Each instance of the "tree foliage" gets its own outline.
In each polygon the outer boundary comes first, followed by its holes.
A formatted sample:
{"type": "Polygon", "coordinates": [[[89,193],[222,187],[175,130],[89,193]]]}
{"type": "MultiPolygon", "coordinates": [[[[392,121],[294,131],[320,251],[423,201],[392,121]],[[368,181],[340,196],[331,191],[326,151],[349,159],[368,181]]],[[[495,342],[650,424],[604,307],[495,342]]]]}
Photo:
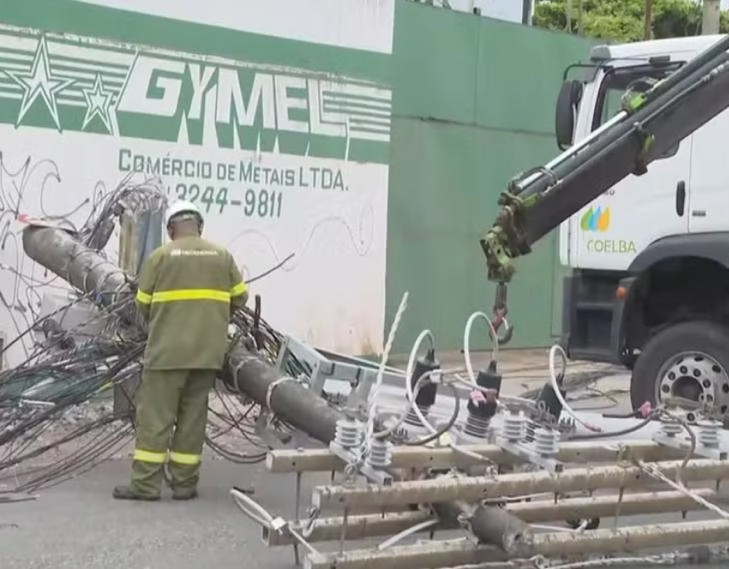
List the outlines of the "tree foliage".
{"type": "MultiPolygon", "coordinates": [[[[585,36],[620,42],[637,41],[644,39],[644,26],[645,0],[576,0],[572,0],[571,30],[567,29],[568,0],[537,0],[533,21],[534,25],[549,29],[578,33],[581,24],[582,32],[585,36]]],[[[656,39],[697,35],[701,33],[702,7],[700,0],[653,0],[652,37],[656,39]]],[[[721,17],[721,33],[729,32],[729,12],[722,12],[721,17]]]]}

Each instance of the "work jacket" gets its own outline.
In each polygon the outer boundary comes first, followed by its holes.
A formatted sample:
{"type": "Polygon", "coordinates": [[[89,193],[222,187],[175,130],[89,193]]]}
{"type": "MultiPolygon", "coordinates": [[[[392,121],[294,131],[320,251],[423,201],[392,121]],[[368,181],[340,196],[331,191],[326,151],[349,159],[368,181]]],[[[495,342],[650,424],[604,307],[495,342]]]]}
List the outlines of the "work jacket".
{"type": "Polygon", "coordinates": [[[232,255],[225,249],[199,237],[187,237],[173,241],[158,248],[145,261],[141,269],[136,299],[139,313],[148,324],[148,336],[144,360],[145,368],[151,370],[189,369],[222,369],[228,345],[228,327],[232,308],[246,304],[247,288],[232,255]]]}

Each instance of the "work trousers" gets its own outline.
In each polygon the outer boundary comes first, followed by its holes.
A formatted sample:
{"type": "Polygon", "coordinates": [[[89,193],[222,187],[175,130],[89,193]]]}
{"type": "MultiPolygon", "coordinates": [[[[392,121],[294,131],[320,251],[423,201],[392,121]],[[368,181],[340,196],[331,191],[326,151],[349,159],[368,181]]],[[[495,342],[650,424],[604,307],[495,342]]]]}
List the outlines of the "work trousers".
{"type": "Polygon", "coordinates": [[[215,386],[216,370],[144,370],[138,397],[136,417],[136,437],[131,484],[132,491],[147,496],[160,496],[164,474],[164,468],[167,463],[173,492],[183,494],[193,491],[197,485],[206,428],[209,392],[215,386]]]}

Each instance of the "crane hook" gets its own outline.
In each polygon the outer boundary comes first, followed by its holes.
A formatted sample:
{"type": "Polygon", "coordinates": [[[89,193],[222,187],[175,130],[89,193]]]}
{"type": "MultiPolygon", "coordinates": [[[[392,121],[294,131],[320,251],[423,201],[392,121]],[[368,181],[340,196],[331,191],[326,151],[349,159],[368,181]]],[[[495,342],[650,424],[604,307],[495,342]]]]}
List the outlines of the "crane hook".
{"type": "Polygon", "coordinates": [[[505,345],[512,339],[513,333],[513,328],[506,319],[508,313],[507,294],[507,285],[504,281],[498,283],[496,288],[493,312],[492,326],[497,333],[497,340],[499,346],[505,345]],[[504,333],[498,336],[499,330],[502,326],[505,328],[504,333]]]}

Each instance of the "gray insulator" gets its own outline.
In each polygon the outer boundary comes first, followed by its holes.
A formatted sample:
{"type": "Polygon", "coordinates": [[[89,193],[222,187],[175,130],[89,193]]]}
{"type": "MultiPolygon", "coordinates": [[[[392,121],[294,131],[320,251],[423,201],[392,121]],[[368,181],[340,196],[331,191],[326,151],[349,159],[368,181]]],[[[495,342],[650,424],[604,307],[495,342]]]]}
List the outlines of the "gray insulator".
{"type": "Polygon", "coordinates": [[[392,458],[391,448],[391,444],[388,440],[374,439],[371,442],[369,452],[366,458],[366,464],[372,468],[378,470],[384,470],[390,466],[392,458]]]}
{"type": "Polygon", "coordinates": [[[486,438],[488,434],[490,423],[490,419],[485,419],[469,414],[464,428],[464,433],[477,438],[486,438]]]}
{"type": "MultiPolygon", "coordinates": [[[[414,410],[411,409],[406,416],[405,423],[415,426],[424,426],[422,422],[414,410]]],[[[424,417],[426,418],[428,417],[429,407],[418,406],[419,409],[424,417]]]]}
{"type": "Polygon", "coordinates": [[[707,447],[718,447],[720,440],[720,424],[713,421],[706,421],[698,424],[698,440],[701,445],[707,447]]]}
{"type": "Polygon", "coordinates": [[[665,436],[669,438],[673,438],[681,434],[684,430],[683,426],[680,423],[671,421],[664,421],[661,426],[661,433],[665,436]]]}
{"type": "Polygon", "coordinates": [[[526,418],[521,414],[510,414],[505,414],[503,421],[503,437],[508,441],[513,443],[520,442],[525,437],[526,431],[526,418]]]}
{"type": "Polygon", "coordinates": [[[553,456],[557,454],[558,448],[558,433],[550,429],[542,428],[537,428],[534,432],[534,448],[537,454],[541,456],[553,456]]]}
{"type": "Polygon", "coordinates": [[[335,443],[344,448],[352,448],[360,446],[364,437],[363,425],[358,421],[345,418],[338,421],[337,420],[335,434],[335,443]]]}

